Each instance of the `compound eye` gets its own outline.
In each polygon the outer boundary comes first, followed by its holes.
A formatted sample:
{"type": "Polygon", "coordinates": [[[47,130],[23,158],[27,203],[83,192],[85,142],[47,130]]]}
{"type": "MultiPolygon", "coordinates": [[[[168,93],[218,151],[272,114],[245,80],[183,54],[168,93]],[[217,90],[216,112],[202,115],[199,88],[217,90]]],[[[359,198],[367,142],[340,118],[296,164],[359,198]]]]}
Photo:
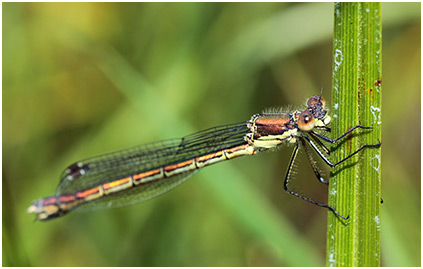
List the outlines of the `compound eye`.
{"type": "Polygon", "coordinates": [[[325,107],[325,103],[326,103],[323,97],[316,95],[317,96],[313,96],[307,100],[307,106],[310,107],[317,107],[315,106],[321,107],[325,107]]]}
{"type": "Polygon", "coordinates": [[[312,114],[312,113],[308,111],[305,111],[301,113],[298,120],[298,126],[301,131],[303,131],[307,132],[312,130],[315,126],[315,119],[312,114]]]}

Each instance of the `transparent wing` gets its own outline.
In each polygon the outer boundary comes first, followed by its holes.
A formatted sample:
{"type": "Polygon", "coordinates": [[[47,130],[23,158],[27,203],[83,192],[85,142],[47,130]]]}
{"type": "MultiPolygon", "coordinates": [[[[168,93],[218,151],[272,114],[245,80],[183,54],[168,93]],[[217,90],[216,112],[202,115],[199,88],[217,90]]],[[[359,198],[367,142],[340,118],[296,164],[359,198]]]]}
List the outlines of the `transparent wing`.
{"type": "MultiPolygon", "coordinates": [[[[246,143],[244,137],[249,130],[246,123],[235,124],[217,127],[209,129],[178,139],[174,139],[161,141],[94,157],[80,161],[70,166],[62,173],[60,182],[56,191],[56,195],[66,194],[70,194],[95,187],[99,185],[136,174],[187,160],[223,149],[246,143]]],[[[183,182],[193,174],[189,175],[181,176],[176,179],[169,180],[164,183],[153,182],[149,183],[155,191],[159,192],[158,189],[165,189],[162,185],[168,183],[170,187],[175,182],[183,182]]],[[[143,192],[144,188],[149,191],[148,187],[136,187],[133,192],[143,192]]],[[[151,195],[150,198],[157,195],[151,195]]]]}
{"type": "Polygon", "coordinates": [[[173,177],[160,179],[126,190],[128,191],[114,193],[89,202],[90,203],[85,203],[75,208],[75,211],[88,211],[102,209],[121,207],[138,203],[151,199],[175,188],[186,181],[194,175],[199,171],[199,169],[184,173],[183,173],[173,177]]]}

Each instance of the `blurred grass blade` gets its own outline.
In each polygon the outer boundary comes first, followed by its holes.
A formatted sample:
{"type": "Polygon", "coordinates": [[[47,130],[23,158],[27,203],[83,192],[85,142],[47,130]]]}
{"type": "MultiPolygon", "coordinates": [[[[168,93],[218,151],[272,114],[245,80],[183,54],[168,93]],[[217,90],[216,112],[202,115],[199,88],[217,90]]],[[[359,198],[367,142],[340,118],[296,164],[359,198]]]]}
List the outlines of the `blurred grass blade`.
{"type": "MultiPolygon", "coordinates": [[[[337,137],[356,124],[374,127],[369,131],[354,131],[354,135],[348,136],[345,142],[333,147],[333,160],[340,160],[364,144],[375,144],[379,142],[381,131],[381,16],[380,3],[336,3],[335,7],[333,77],[333,95],[332,99],[334,119],[332,129],[333,137],[337,137]]],[[[329,214],[328,231],[327,262],[328,266],[380,266],[380,248],[381,158],[381,149],[372,148],[364,150],[339,167],[331,171],[329,204],[335,207],[341,214],[351,216],[347,222],[341,221],[332,214],[329,214]]]]}

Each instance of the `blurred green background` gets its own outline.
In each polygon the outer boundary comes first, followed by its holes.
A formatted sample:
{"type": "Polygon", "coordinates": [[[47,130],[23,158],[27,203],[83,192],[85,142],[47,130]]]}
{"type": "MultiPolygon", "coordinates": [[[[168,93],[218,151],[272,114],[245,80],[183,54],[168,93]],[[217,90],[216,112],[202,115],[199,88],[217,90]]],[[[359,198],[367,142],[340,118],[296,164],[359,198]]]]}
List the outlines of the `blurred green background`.
{"type": "MultiPolygon", "coordinates": [[[[222,163],[206,168],[180,187],[153,200],[124,208],[72,214],[49,222],[37,222],[25,211],[32,201],[54,193],[61,172],[69,164],[80,159],[156,140],[179,137],[214,126],[245,121],[265,108],[292,105],[301,107],[310,95],[321,94],[330,102],[332,57],[333,3],[184,3],[126,3],[3,3],[3,123],[2,182],[3,266],[324,266],[325,259],[327,211],[307,203],[284,192],[282,182],[292,148],[222,163]]],[[[421,243],[420,130],[421,39],[420,3],[383,3],[382,7],[383,29],[383,57],[382,172],[382,266],[420,266],[421,243]]],[[[321,201],[326,201],[327,189],[314,179],[308,165],[299,172],[295,190],[321,201]]]]}

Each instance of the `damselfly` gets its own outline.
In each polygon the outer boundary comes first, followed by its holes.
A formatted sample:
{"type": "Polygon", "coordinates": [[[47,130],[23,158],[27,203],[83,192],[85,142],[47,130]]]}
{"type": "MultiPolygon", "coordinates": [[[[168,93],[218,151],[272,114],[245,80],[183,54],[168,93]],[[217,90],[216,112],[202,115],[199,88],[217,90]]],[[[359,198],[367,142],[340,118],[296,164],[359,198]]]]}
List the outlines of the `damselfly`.
{"type": "Polygon", "coordinates": [[[253,115],[249,121],[240,123],[212,128],[178,139],[161,141],[87,159],[74,163],[64,170],[55,195],[37,200],[29,207],[28,212],[35,213],[37,220],[49,220],[63,215],[73,210],[90,210],[123,206],[140,202],[157,196],[174,188],[184,182],[202,168],[212,164],[242,156],[251,155],[279,146],[284,143],[293,143],[295,147],[286,174],[283,186],[287,192],[306,201],[330,210],[340,217],[346,219],[331,206],[316,202],[289,189],[288,182],[293,170],[293,165],[300,149],[304,149],[317,179],[323,183],[328,184],[322,177],[316,164],[310,155],[309,147],[317,153],[328,166],[335,167],[353,156],[366,147],[378,147],[381,143],[370,145],[366,144],[340,161],[333,163],[327,157],[330,152],[323,142],[336,143],[357,128],[366,129],[372,128],[358,125],[353,127],[336,139],[329,138],[317,132],[318,130],[330,132],[329,125],[331,118],[325,109],[325,100],[320,96],[313,96],[307,100],[305,109],[286,113],[278,112],[269,112],[253,115]]]}

